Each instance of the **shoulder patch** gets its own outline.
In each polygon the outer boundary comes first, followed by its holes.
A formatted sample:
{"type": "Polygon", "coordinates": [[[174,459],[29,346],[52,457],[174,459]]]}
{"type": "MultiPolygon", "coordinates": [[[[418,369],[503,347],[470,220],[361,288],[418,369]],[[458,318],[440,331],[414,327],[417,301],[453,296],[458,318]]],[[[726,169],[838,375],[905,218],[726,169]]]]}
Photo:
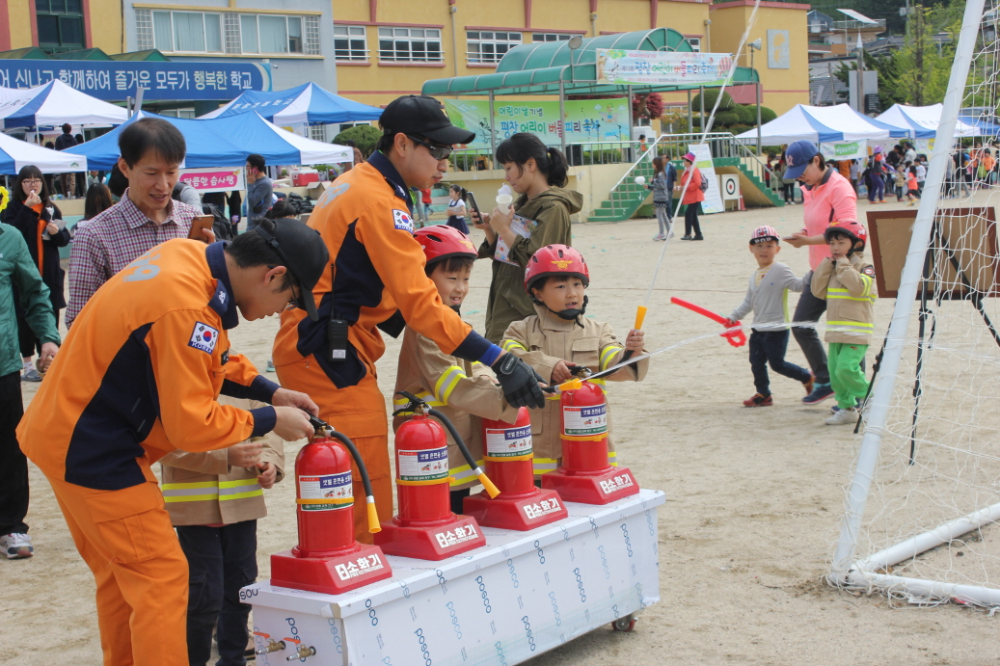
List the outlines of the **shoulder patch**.
{"type": "Polygon", "coordinates": [[[218,330],[201,322],[196,322],[189,340],[189,346],[211,354],[214,350],[218,341],[219,335],[218,330]]]}
{"type": "Polygon", "coordinates": [[[870,266],[870,265],[865,267],[862,271],[862,273],[870,277],[874,277],[875,273],[873,266],[870,266]]]}
{"type": "Polygon", "coordinates": [[[412,219],[407,211],[397,209],[393,209],[393,217],[394,227],[398,230],[402,230],[412,234],[414,230],[414,227],[412,219]]]}

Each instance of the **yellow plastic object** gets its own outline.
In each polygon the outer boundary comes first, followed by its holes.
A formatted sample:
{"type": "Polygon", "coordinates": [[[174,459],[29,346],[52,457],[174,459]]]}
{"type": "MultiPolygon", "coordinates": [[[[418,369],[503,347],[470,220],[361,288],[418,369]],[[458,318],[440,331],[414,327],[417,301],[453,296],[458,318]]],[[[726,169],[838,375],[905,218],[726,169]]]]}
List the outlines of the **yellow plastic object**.
{"type": "Polygon", "coordinates": [[[368,531],[373,534],[381,531],[380,521],[378,517],[375,503],[371,500],[367,505],[367,514],[369,529],[368,531]]]}
{"type": "Polygon", "coordinates": [[[579,390],[582,386],[582,380],[578,378],[573,378],[559,385],[559,391],[575,390],[579,390]]]}
{"type": "Polygon", "coordinates": [[[478,478],[488,493],[491,499],[497,497],[500,493],[500,491],[486,475],[485,473],[478,474],[478,478]]]}
{"type": "Polygon", "coordinates": [[[641,330],[644,322],[644,318],[648,310],[647,306],[638,306],[636,316],[634,330],[641,330]]]}

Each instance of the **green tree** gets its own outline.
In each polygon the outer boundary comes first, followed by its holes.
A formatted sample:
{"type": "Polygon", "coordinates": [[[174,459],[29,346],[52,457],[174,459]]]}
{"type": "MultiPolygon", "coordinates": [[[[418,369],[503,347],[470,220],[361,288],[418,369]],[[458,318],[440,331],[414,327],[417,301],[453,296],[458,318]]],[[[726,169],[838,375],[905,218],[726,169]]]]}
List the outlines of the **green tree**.
{"type": "Polygon", "coordinates": [[[347,140],[354,140],[362,155],[367,158],[374,150],[377,143],[382,134],[378,129],[370,125],[357,125],[346,130],[340,133],[334,138],[333,144],[344,145],[347,140]]]}

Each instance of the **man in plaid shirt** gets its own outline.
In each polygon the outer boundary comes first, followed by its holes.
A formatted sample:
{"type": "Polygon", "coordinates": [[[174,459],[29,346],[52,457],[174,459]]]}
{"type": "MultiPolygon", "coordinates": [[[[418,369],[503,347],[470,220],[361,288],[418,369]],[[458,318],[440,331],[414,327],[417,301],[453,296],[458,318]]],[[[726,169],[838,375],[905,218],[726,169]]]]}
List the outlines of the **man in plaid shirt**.
{"type": "MultiPolygon", "coordinates": [[[[69,299],[65,316],[66,327],[70,326],[88,300],[106,281],[150,249],[170,239],[187,237],[193,218],[203,214],[200,209],[171,199],[173,189],[179,178],[180,168],[186,153],[186,145],[183,135],[169,122],[159,119],[145,118],[129,125],[119,136],[119,168],[129,181],[129,186],[120,202],[98,215],[76,234],[71,251],[69,273],[69,299]]],[[[212,230],[203,230],[204,240],[210,243],[216,239],[212,230]]]]}

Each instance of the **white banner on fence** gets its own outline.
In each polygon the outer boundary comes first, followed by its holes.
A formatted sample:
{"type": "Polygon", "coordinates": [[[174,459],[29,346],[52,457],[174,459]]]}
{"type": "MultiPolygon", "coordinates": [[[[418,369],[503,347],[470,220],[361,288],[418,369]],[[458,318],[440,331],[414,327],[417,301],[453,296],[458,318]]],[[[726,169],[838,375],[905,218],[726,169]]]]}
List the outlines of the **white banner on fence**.
{"type": "Polygon", "coordinates": [[[599,84],[628,84],[632,83],[667,84],[722,85],[732,68],[732,55],[723,53],[636,51],[613,49],[597,49],[597,75],[599,84]]]}
{"type": "MultiPolygon", "coordinates": [[[[708,180],[708,190],[704,192],[705,198],[702,204],[702,212],[706,214],[720,213],[725,211],[718,179],[714,170],[714,165],[709,144],[690,144],[689,149],[696,157],[695,165],[708,180]]],[[[690,187],[698,187],[699,183],[692,183],[690,187]]]]}
{"type": "Polygon", "coordinates": [[[859,140],[855,141],[851,141],[824,143],[820,144],[821,153],[825,160],[833,160],[835,161],[857,159],[864,159],[868,157],[867,140],[859,140]]]}

